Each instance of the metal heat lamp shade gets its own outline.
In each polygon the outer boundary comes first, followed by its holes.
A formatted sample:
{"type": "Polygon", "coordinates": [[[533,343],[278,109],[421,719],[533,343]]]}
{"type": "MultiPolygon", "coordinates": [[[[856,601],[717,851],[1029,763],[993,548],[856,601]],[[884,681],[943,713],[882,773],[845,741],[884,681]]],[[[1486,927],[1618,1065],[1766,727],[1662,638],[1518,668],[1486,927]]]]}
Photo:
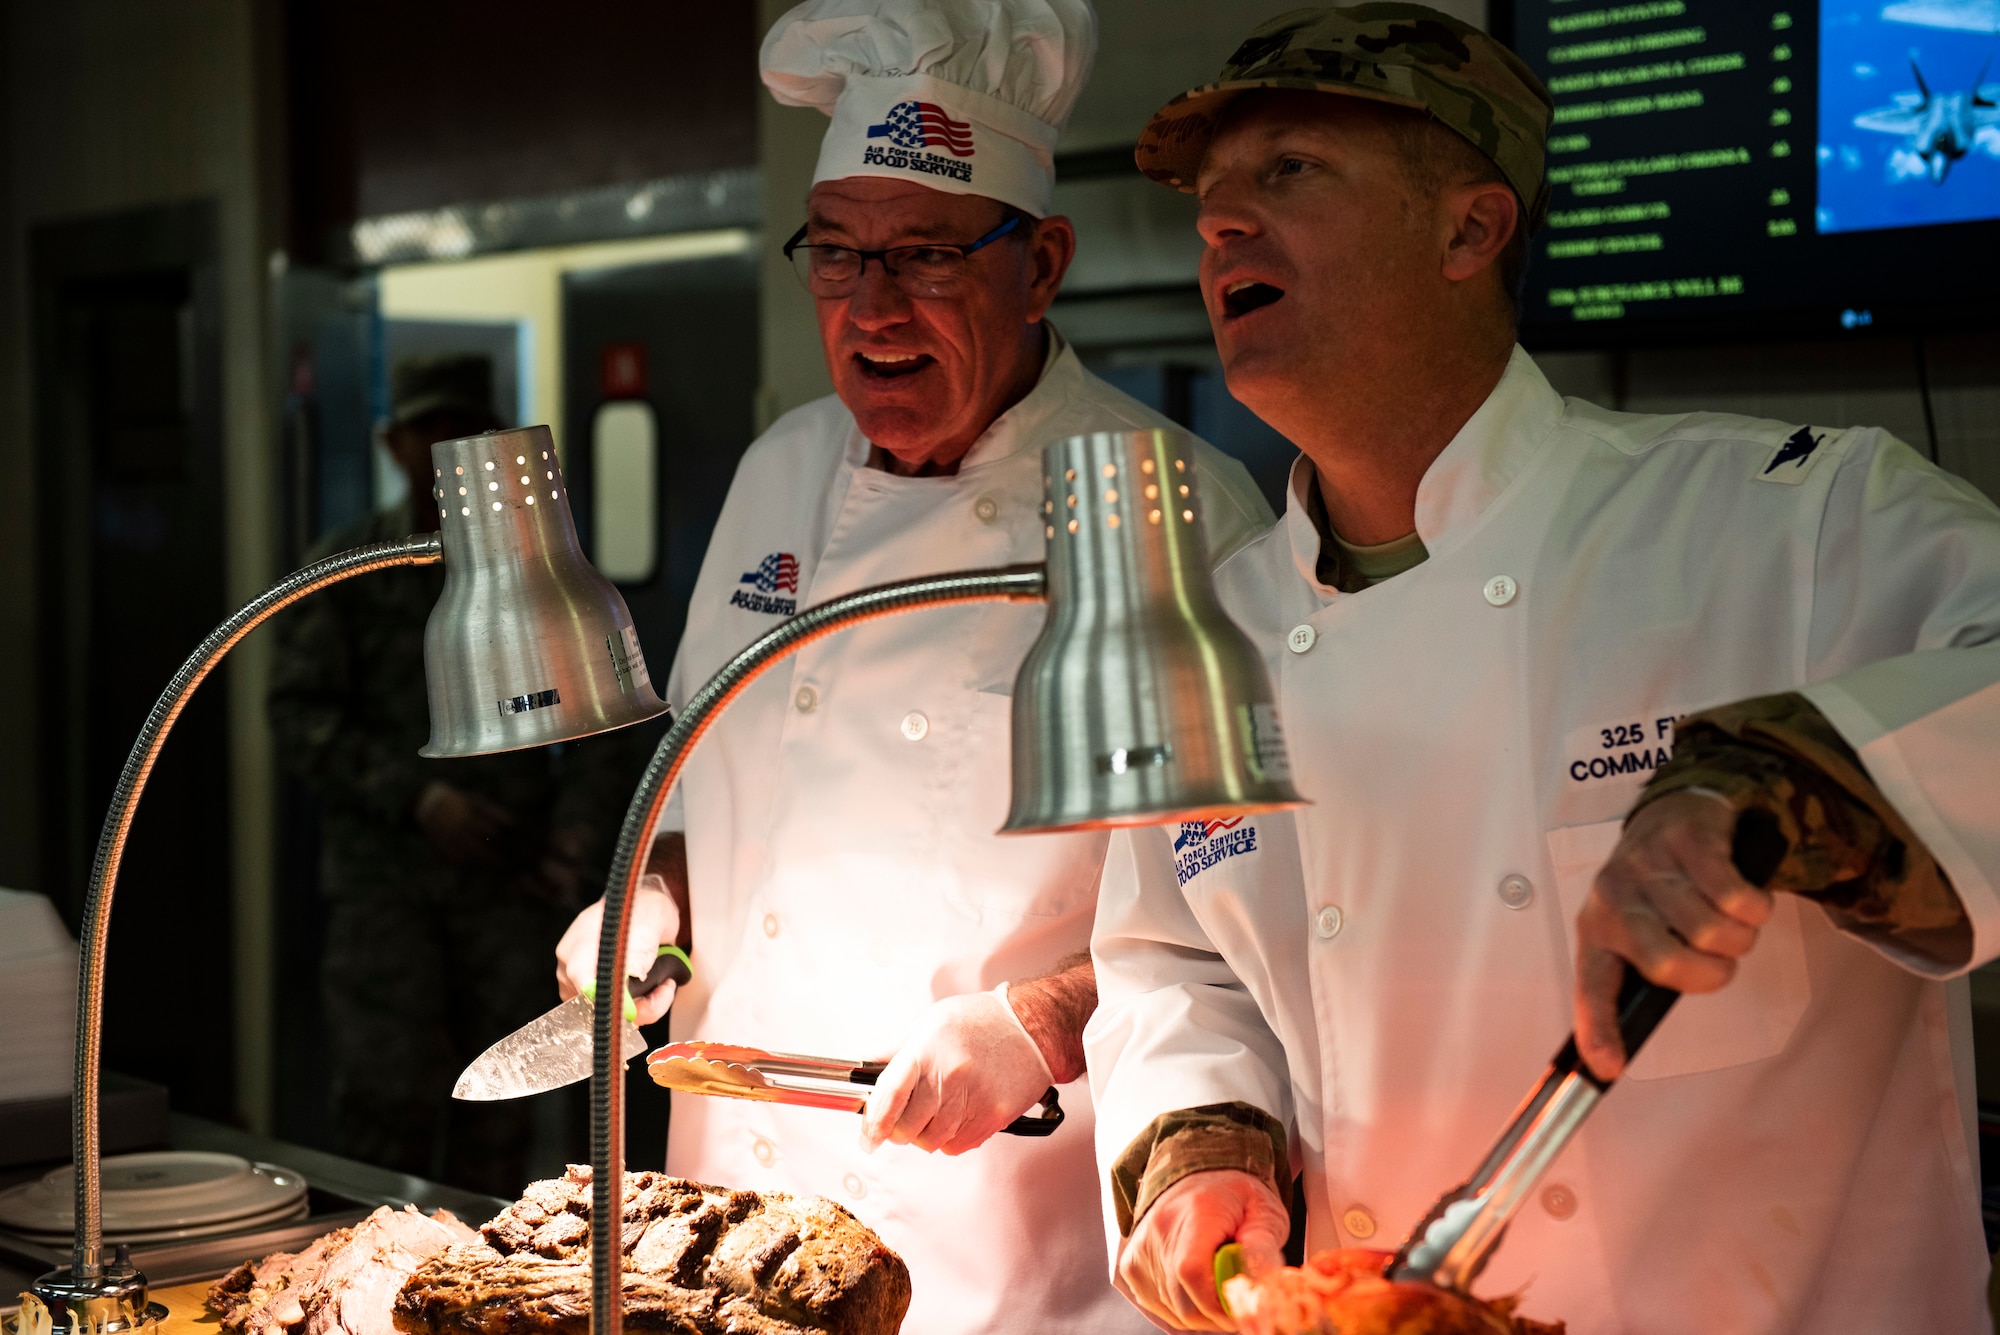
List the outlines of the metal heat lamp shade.
{"type": "Polygon", "coordinates": [[[435,445],[433,494],[443,522],[441,535],[423,534],[342,552],[292,574],[240,609],[201,642],[160,696],[128,755],[101,833],[82,914],[73,1126],[76,1236],[71,1266],[42,1275],[24,1297],[14,1335],[108,1335],[154,1329],[166,1310],[150,1301],[147,1278],[117,1253],[107,1255],[102,1230],[99,1115],[102,1001],[109,916],[126,840],[149,774],[175,722],[198,686],[241,639],[283,608],[343,580],[381,569],[447,563],[446,590],[427,627],[426,650],[433,732],[426,756],[468,755],[574,739],[658,715],[666,709],[650,685],[628,611],[615,589],[588,564],[578,545],[550,432],[534,426],[435,445]]]}
{"type": "Polygon", "coordinates": [[[1016,678],[1013,714],[1013,790],[1007,832],[1043,831],[1230,816],[1297,805],[1268,675],[1259,654],[1215,599],[1201,526],[1202,502],[1191,437],[1165,429],[1079,435],[1049,448],[1044,459],[1049,617],[1016,678]]]}
{"type": "Polygon", "coordinates": [[[433,499],[438,506],[447,582],[426,628],[425,651],[432,734],[421,753],[428,757],[466,756],[529,747],[589,735],[655,717],[666,709],[652,686],[629,611],[614,586],[585,559],[574,529],[563,472],[548,427],[537,426],[442,442],[433,447],[433,499]]]}
{"type": "MultiPolygon", "coordinates": [[[[1008,831],[1156,823],[1297,806],[1266,672],[1253,647],[1215,602],[1199,530],[1200,504],[1190,437],[1169,430],[1076,436],[1044,450],[1047,563],[931,576],[863,589],[808,608],[748,644],[690,697],[658,747],[629,805],[607,878],[595,983],[597,996],[616,996],[626,953],[631,901],[659,815],[690,751],[730,701],[771,666],[808,644],[860,622],[922,608],[984,601],[1049,602],[1048,618],[1020,673],[1014,701],[1014,791],[1008,831]]],[[[621,1211],[625,1082],[617,1077],[619,1007],[601,1006],[593,1014],[591,1141],[593,1217],[611,1219],[621,1211]]],[[[592,1229],[591,1335],[623,1335],[622,1251],[617,1230],[592,1229]]]]}

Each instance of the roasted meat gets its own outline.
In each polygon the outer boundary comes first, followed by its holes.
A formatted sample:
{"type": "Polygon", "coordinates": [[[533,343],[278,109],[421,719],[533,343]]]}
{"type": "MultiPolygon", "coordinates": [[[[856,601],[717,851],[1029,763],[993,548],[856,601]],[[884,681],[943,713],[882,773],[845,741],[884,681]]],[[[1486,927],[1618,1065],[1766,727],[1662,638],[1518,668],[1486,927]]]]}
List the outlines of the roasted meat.
{"type": "Polygon", "coordinates": [[[335,1229],[298,1253],[277,1253],[238,1267],[211,1286],[205,1303],[233,1335],[393,1335],[391,1308],[398,1290],[423,1259],[453,1243],[476,1241],[478,1235],[445,1210],[428,1217],[409,1206],[398,1212],[385,1205],[352,1228],[335,1229]]]}
{"type": "Polygon", "coordinates": [[[1390,1281],[1384,1273],[1392,1258],[1391,1253],[1361,1249],[1320,1251],[1302,1267],[1288,1267],[1254,1278],[1246,1274],[1232,1278],[1224,1285],[1224,1296],[1242,1335],[1564,1335],[1563,1323],[1546,1324],[1515,1316],[1516,1297],[1476,1300],[1428,1284],[1390,1281]]]}
{"type": "MultiPolygon", "coordinates": [[[[899,1329],[911,1295],[908,1271],[901,1259],[844,1208],[823,1198],[729,1190],[644,1171],[625,1175],[622,1234],[624,1322],[629,1330],[694,1335],[890,1335],[899,1329]]],[[[482,1227],[483,1241],[444,1249],[417,1268],[395,1300],[395,1325],[408,1335],[587,1335],[590,1307],[591,1170],[573,1165],[564,1178],[532,1183],[521,1200],[482,1227]]]]}

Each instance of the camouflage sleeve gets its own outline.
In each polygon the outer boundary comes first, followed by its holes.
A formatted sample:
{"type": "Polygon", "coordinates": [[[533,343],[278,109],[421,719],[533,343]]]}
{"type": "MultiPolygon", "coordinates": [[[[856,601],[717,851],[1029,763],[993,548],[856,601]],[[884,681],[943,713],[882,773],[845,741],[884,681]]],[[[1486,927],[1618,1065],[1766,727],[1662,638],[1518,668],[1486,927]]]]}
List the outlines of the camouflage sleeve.
{"type": "Polygon", "coordinates": [[[351,641],[342,600],[334,589],[284,612],[274,625],[277,640],[266,704],[281,766],[329,802],[395,821],[407,816],[428,777],[420,757],[363,727],[356,727],[348,706],[353,678],[351,641]]]}
{"type": "Polygon", "coordinates": [[[1289,1192],[1280,1188],[1280,1165],[1289,1166],[1288,1140],[1283,1125],[1269,1114],[1247,1103],[1231,1102],[1178,1110],[1161,1115],[1130,1143],[1109,1170],[1120,1237],[1127,1237],[1159,1195],[1186,1176],[1202,1171],[1234,1169],[1262,1178],[1281,1199],[1289,1199],[1289,1192]]]}
{"type": "Polygon", "coordinates": [[[1925,957],[1948,960],[1970,951],[1970,919],[1940,866],[1869,777],[1858,756],[1814,705],[1801,695],[1792,693],[1755,698],[1694,714],[1677,725],[1673,755],[1642,792],[1638,807],[1673,792],[1699,788],[1724,798],[1741,813],[1758,813],[1781,837],[1786,849],[1768,886],[1816,900],[1839,928],[1863,937],[1886,938],[1925,957]]]}

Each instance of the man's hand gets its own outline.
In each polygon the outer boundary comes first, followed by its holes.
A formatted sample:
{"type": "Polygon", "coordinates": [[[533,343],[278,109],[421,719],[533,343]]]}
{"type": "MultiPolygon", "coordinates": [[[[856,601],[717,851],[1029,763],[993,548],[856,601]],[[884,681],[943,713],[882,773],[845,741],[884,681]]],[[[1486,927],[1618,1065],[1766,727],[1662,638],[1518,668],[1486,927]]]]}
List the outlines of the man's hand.
{"type": "Polygon", "coordinates": [[[513,817],[505,807],[481,795],[434,778],[421,790],[412,810],[413,819],[422,835],[454,865],[499,869],[505,864],[497,842],[513,824],[513,817]]]}
{"type": "MultiPolygon", "coordinates": [[[[681,911],[662,876],[649,873],[642,876],[631,897],[626,958],[627,977],[643,977],[654,965],[662,945],[675,943],[681,927],[681,911]]],[[[562,998],[572,997],[595,982],[599,939],[602,928],[603,904],[602,898],[579,912],[557,945],[557,980],[562,998]]],[[[659,1020],[670,1006],[677,988],[667,983],[643,997],[635,998],[636,1024],[647,1025],[659,1020]]]]}
{"type": "Polygon", "coordinates": [[[1731,858],[1737,812],[1726,803],[1705,795],[1680,791],[1648,804],[1633,816],[1579,914],[1574,1027],[1581,1054],[1597,1076],[1608,1081],[1621,1073],[1627,1058],[1617,1029],[1615,1002],[1627,961],[1650,981],[1688,993],[1714,992],[1727,984],[1772,912],[1772,894],[1744,880],[1731,858]]]}
{"type": "Polygon", "coordinates": [[[1037,1045],[998,994],[988,992],[946,998],[930,1007],[917,1033],[902,1046],[879,1079],[865,1109],[862,1140],[871,1151],[887,1140],[953,1156],[977,1147],[1033,1105],[1055,1081],[1037,1045]]]}
{"type": "Polygon", "coordinates": [[[1231,1240],[1242,1245],[1247,1270],[1254,1276],[1284,1265],[1283,1250],[1289,1230],[1289,1211],[1264,1179],[1236,1169],[1195,1172],[1174,1183],[1154,1200],[1120,1250],[1117,1265],[1118,1285],[1150,1320],[1175,1330],[1234,1331],[1237,1323],[1224,1313],[1216,1290],[1213,1258],[1220,1247],[1231,1240]]]}

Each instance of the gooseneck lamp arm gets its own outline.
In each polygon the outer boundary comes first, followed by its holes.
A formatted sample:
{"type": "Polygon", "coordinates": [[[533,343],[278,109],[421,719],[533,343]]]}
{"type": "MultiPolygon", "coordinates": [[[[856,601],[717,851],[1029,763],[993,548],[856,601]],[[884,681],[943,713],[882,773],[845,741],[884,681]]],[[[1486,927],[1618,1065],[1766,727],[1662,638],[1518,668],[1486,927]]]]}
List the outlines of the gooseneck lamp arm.
{"type": "Polygon", "coordinates": [[[102,1002],[108,927],[114,888],[135,811],[161,749],[191,696],[220,660],[246,636],[280,610],[332,584],[388,567],[433,565],[444,559],[441,538],[435,533],[372,544],[343,552],[294,572],[242,608],[211,632],[187,659],[153,707],[130,752],[118,780],[97,847],[82,914],[73,1118],[76,1234],[71,1279],[78,1284],[100,1278],[104,1269],[100,1183],[100,1130],[99,1107],[102,1002]]]}
{"type": "MultiPolygon", "coordinates": [[[[1040,602],[1048,594],[1045,567],[1038,563],[906,580],[866,589],[808,609],[763,635],[735,656],[696,693],[659,744],[629,805],[607,878],[595,987],[598,998],[620,997],[632,891],[642,873],[653,828],[687,756],[720,712],[765,670],[814,641],[862,622],[920,608],[987,601],[1040,602]]],[[[620,1005],[597,1005],[593,1014],[592,1139],[592,1219],[599,1221],[622,1219],[624,1088],[618,1060],[620,1005]]],[[[622,1229],[599,1225],[591,1229],[592,1279],[591,1335],[622,1335],[622,1229]]]]}

